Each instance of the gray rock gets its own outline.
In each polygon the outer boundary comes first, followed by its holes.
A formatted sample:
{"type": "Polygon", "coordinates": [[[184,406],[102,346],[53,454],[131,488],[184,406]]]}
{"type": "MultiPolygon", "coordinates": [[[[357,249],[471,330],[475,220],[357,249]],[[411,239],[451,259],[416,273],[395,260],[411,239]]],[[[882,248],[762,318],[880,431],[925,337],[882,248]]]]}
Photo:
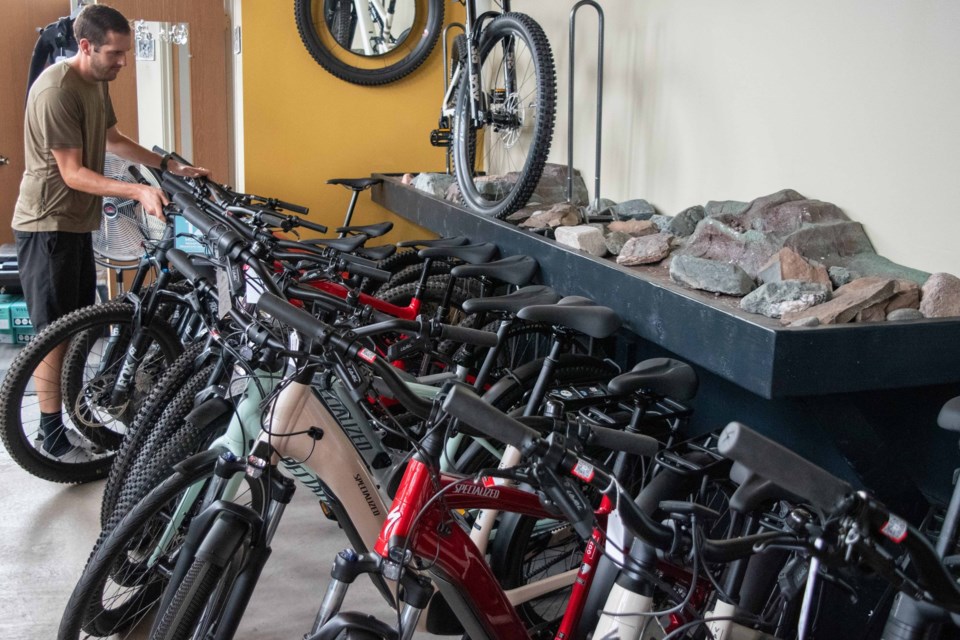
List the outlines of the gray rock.
{"type": "Polygon", "coordinates": [[[601,230],[591,225],[581,225],[579,226],[562,226],[555,229],[555,239],[558,243],[601,257],[605,255],[607,251],[605,240],[601,230]]]}
{"type": "Polygon", "coordinates": [[[539,212],[547,211],[550,207],[547,205],[528,205],[510,214],[506,218],[507,221],[516,223],[520,223],[528,219],[533,215],[539,212]]]}
{"type": "Polygon", "coordinates": [[[861,274],[856,273],[844,267],[834,266],[828,269],[828,273],[831,281],[835,288],[838,288],[848,283],[857,278],[861,277],[861,274]]]}
{"type": "Polygon", "coordinates": [[[839,256],[830,257],[824,262],[830,266],[843,266],[857,273],[862,277],[873,276],[887,277],[895,279],[906,279],[911,280],[921,285],[930,277],[930,273],[900,265],[871,251],[850,256],[839,256]]]}
{"type": "Polygon", "coordinates": [[[595,208],[593,201],[586,209],[586,213],[589,215],[596,215],[606,211],[617,204],[615,201],[607,198],[601,198],[597,206],[595,208]]]}
{"type": "Polygon", "coordinates": [[[873,253],[874,249],[860,223],[847,221],[807,224],[785,236],[782,245],[791,248],[804,257],[813,259],[828,265],[836,263],[836,259],[866,253],[873,253]]]}
{"type": "Polygon", "coordinates": [[[926,318],[939,318],[960,316],[960,278],[947,273],[933,273],[923,285],[921,291],[921,300],[919,309],[926,318]]]}
{"type": "Polygon", "coordinates": [[[917,309],[909,308],[902,308],[891,311],[887,314],[886,319],[888,321],[903,321],[923,319],[924,315],[917,309]]]}
{"type": "Polygon", "coordinates": [[[632,236],[624,232],[613,231],[605,234],[605,240],[608,252],[613,255],[619,255],[624,245],[632,236]]]}
{"type": "Polygon", "coordinates": [[[820,320],[815,316],[810,316],[795,320],[788,325],[788,327],[816,327],[820,325],[820,320]]]}
{"type": "Polygon", "coordinates": [[[745,295],[755,288],[755,284],[751,277],[737,265],[688,255],[674,255],[670,265],[670,276],[674,281],[692,288],[732,295],[745,295]]]}
{"type": "Polygon", "coordinates": [[[500,199],[513,188],[516,183],[518,173],[511,173],[504,176],[481,176],[474,178],[474,183],[481,196],[496,199],[500,199]]]}
{"type": "MultiPolygon", "coordinates": [[[[539,203],[552,204],[566,202],[567,180],[568,173],[566,165],[547,163],[536,188],[530,199],[532,203],[539,203]]],[[[573,195],[571,203],[580,206],[589,206],[589,194],[585,183],[579,171],[574,168],[573,185],[573,195]]],[[[516,181],[516,173],[507,175],[513,175],[513,181],[516,181]]]]}
{"type": "Polygon", "coordinates": [[[605,212],[610,214],[616,220],[626,220],[630,219],[643,220],[647,220],[656,214],[656,210],[650,203],[643,199],[634,199],[625,201],[608,208],[605,212]]]}
{"type": "Polygon", "coordinates": [[[667,228],[674,236],[685,237],[690,236],[695,230],[698,222],[705,217],[705,210],[703,206],[697,205],[688,208],[673,217],[667,228]]]}
{"type": "Polygon", "coordinates": [[[827,301],[830,296],[830,287],[821,283],[793,280],[783,280],[764,284],[748,294],[740,302],[740,308],[748,312],[760,314],[772,318],[780,318],[784,313],[799,312],[827,301]]]}
{"type": "Polygon", "coordinates": [[[626,266],[635,266],[660,262],[670,254],[673,235],[665,232],[652,235],[630,238],[622,248],[616,260],[618,264],[626,266]]]}
{"type": "Polygon", "coordinates": [[[438,198],[445,198],[449,187],[456,182],[455,177],[444,173],[421,173],[413,177],[412,186],[417,189],[438,198]]]}
{"type": "Polygon", "coordinates": [[[730,200],[726,201],[709,201],[706,206],[701,208],[706,216],[714,217],[713,216],[730,214],[735,216],[744,213],[750,207],[750,203],[730,200]]]}
{"type": "Polygon", "coordinates": [[[673,219],[673,217],[671,216],[660,214],[656,214],[651,216],[649,220],[656,225],[659,230],[664,231],[668,231],[669,226],[673,219]]]}

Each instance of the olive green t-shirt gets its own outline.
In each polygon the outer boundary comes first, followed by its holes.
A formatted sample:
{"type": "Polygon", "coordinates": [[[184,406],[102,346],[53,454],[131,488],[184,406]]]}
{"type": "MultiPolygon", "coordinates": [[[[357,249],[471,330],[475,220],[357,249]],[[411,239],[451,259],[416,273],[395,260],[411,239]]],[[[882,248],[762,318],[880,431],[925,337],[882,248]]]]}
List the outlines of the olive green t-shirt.
{"type": "Polygon", "coordinates": [[[87,82],[64,61],[53,64],[42,73],[33,84],[28,95],[24,126],[25,170],[13,216],[13,229],[20,231],[43,232],[49,231],[88,232],[98,229],[100,225],[102,202],[101,197],[70,189],[63,180],[51,150],[59,148],[82,148],[82,166],[102,174],[106,147],[106,132],[116,121],[106,82],[87,82]]]}

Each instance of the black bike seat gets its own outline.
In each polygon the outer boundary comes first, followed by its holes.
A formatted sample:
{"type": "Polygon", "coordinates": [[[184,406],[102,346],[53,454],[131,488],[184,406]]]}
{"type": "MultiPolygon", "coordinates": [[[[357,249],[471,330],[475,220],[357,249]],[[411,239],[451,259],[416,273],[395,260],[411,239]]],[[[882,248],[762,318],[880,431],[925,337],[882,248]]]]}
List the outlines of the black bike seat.
{"type": "Polygon", "coordinates": [[[317,238],[300,241],[306,244],[315,246],[320,245],[328,247],[338,251],[347,253],[352,252],[359,248],[368,238],[364,235],[359,235],[350,237],[329,239],[325,238],[317,238]]]}
{"type": "Polygon", "coordinates": [[[376,178],[368,178],[342,179],[331,179],[327,180],[327,184],[338,185],[344,186],[346,188],[357,192],[362,191],[382,182],[382,179],[376,178]]]}
{"type": "Polygon", "coordinates": [[[510,284],[521,286],[528,284],[538,269],[538,263],[531,257],[517,255],[490,262],[475,265],[471,264],[459,265],[450,270],[453,277],[489,277],[510,284]]]}
{"type": "Polygon", "coordinates": [[[396,245],[388,244],[374,247],[362,247],[357,249],[356,253],[360,256],[379,261],[387,258],[393,255],[396,251],[396,245]]]}
{"type": "Polygon", "coordinates": [[[393,222],[386,221],[384,222],[367,225],[359,225],[339,227],[335,231],[339,233],[363,234],[371,238],[381,236],[393,229],[393,222]]]}
{"type": "Polygon", "coordinates": [[[617,376],[610,381],[607,388],[614,394],[628,394],[642,389],[650,391],[657,395],[678,400],[690,400],[695,396],[698,386],[698,379],[694,370],[686,363],[670,358],[651,358],[643,361],[634,366],[631,371],[617,376]]]}
{"type": "Polygon", "coordinates": [[[939,426],[944,429],[950,431],[960,432],[960,395],[950,400],[942,407],[937,420],[939,426]]]}
{"type": "Polygon", "coordinates": [[[468,238],[464,236],[456,236],[448,238],[439,238],[428,240],[423,239],[405,240],[397,243],[397,247],[424,247],[447,246],[461,246],[468,243],[468,238]]]}
{"type": "Polygon", "coordinates": [[[462,310],[468,314],[483,312],[503,311],[515,315],[522,309],[534,305],[550,305],[556,303],[560,297],[552,288],[542,285],[530,285],[507,295],[468,299],[462,303],[462,310]]]}
{"type": "Polygon", "coordinates": [[[621,319],[612,309],[592,303],[588,299],[577,296],[571,296],[562,300],[556,305],[539,305],[527,307],[518,312],[517,316],[522,319],[530,321],[540,321],[555,325],[564,326],[594,338],[606,338],[613,334],[621,325],[621,319]],[[572,303],[569,301],[572,297],[577,299],[572,303]]]}
{"type": "Polygon", "coordinates": [[[480,243],[478,244],[448,247],[440,246],[428,247],[420,250],[419,255],[423,258],[455,258],[473,264],[489,262],[498,251],[496,245],[489,243],[480,243]]]}

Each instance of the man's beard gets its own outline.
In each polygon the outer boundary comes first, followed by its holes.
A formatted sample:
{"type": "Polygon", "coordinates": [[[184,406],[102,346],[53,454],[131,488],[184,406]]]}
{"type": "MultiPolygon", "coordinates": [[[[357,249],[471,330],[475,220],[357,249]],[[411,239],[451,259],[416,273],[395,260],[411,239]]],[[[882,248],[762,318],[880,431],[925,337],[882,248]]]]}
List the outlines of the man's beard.
{"type": "Polygon", "coordinates": [[[93,62],[91,66],[91,70],[94,77],[97,81],[110,81],[115,79],[120,69],[111,65],[100,65],[95,62],[93,62]]]}

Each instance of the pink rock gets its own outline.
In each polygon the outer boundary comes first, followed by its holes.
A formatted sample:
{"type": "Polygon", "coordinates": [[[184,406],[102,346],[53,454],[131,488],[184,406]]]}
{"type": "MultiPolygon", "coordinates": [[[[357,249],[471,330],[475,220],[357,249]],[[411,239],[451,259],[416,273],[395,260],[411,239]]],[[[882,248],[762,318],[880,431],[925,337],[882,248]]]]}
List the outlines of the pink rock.
{"type": "Polygon", "coordinates": [[[612,221],[608,226],[609,231],[617,231],[626,233],[634,237],[639,237],[658,233],[659,230],[656,224],[649,220],[640,220],[633,219],[629,220],[612,221]]]}
{"type": "Polygon", "coordinates": [[[858,278],[834,291],[834,296],[830,301],[814,306],[802,311],[785,314],[781,319],[781,323],[786,325],[801,318],[812,317],[817,317],[821,324],[837,324],[849,322],[855,318],[857,314],[868,307],[887,301],[895,295],[896,284],[894,279],[876,277],[858,278]]]}
{"type": "Polygon", "coordinates": [[[926,318],[936,318],[960,316],[960,278],[947,273],[935,273],[930,276],[922,287],[922,296],[919,309],[926,318]]]}
{"type": "Polygon", "coordinates": [[[886,303],[885,312],[887,314],[894,310],[907,308],[918,309],[920,301],[920,287],[915,281],[904,279],[897,279],[895,282],[895,295],[886,303]]]}
{"type": "Polygon", "coordinates": [[[401,183],[405,185],[409,185],[413,183],[414,175],[410,173],[406,173],[402,176],[401,181],[401,183]]]}
{"type": "Polygon", "coordinates": [[[518,226],[529,228],[555,228],[561,226],[575,226],[579,224],[580,220],[579,208],[577,206],[565,203],[558,203],[546,211],[539,212],[534,214],[518,226]]]}
{"type": "Polygon", "coordinates": [[[625,243],[616,260],[619,265],[630,266],[660,262],[670,254],[672,234],[666,233],[659,233],[651,235],[631,238],[625,243]]]}
{"type": "Polygon", "coordinates": [[[763,282],[777,282],[785,280],[798,280],[806,282],[813,282],[823,284],[832,290],[832,286],[827,269],[822,265],[811,263],[798,253],[789,247],[785,247],[771,257],[766,264],[762,266],[757,277],[763,282]]]}

